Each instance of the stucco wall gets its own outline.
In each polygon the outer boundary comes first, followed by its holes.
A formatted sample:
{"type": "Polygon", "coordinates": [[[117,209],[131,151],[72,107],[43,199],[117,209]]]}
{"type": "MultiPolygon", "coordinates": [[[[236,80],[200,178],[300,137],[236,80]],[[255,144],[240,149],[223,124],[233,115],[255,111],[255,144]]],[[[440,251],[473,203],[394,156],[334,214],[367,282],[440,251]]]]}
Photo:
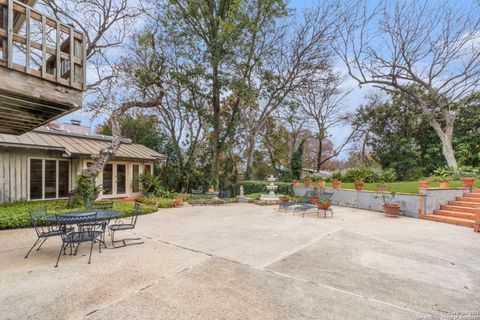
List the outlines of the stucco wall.
{"type": "MultiPolygon", "coordinates": [[[[418,218],[420,212],[430,214],[436,209],[441,208],[439,206],[464,194],[465,189],[459,188],[444,189],[432,188],[423,190],[418,194],[396,193],[392,202],[400,204],[402,213],[407,216],[418,218]]],[[[381,192],[365,191],[358,191],[350,189],[341,189],[325,188],[325,192],[335,192],[331,200],[334,205],[364,209],[383,212],[383,201],[381,192]]],[[[313,188],[295,187],[294,192],[296,196],[304,196],[307,191],[313,191],[313,188]]]]}

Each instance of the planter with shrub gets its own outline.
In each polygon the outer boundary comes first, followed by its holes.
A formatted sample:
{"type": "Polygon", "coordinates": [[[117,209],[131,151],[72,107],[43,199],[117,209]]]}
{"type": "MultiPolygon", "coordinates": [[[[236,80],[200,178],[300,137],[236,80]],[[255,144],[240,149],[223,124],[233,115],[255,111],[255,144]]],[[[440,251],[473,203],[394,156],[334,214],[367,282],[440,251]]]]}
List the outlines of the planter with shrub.
{"type": "Polygon", "coordinates": [[[309,188],[311,186],[312,180],[312,179],[308,177],[306,178],[305,178],[303,182],[304,182],[304,187],[309,188]]]}
{"type": "Polygon", "coordinates": [[[339,189],[341,186],[341,181],[339,180],[333,180],[332,183],[333,188],[335,189],[339,189]]]}
{"type": "Polygon", "coordinates": [[[418,182],[420,190],[421,189],[425,189],[429,187],[430,182],[431,181],[426,178],[421,178],[418,182]]]}
{"type": "Polygon", "coordinates": [[[476,179],[480,174],[479,170],[474,168],[470,166],[461,166],[459,170],[460,178],[462,185],[462,187],[470,189],[472,189],[475,181],[476,179]]]}
{"type": "Polygon", "coordinates": [[[441,167],[434,170],[434,172],[435,176],[431,179],[429,180],[434,181],[441,183],[440,184],[440,188],[448,188],[450,180],[454,177],[454,171],[451,167],[445,166],[446,167],[441,167]]]}
{"type": "Polygon", "coordinates": [[[317,203],[317,208],[319,209],[323,209],[323,210],[327,209],[331,207],[331,200],[329,199],[325,199],[320,201],[317,203]]]}
{"type": "Polygon", "coordinates": [[[395,192],[390,193],[382,192],[381,195],[383,203],[383,207],[385,215],[389,217],[396,217],[399,215],[401,206],[397,203],[393,203],[393,201],[395,197],[395,192]]]}

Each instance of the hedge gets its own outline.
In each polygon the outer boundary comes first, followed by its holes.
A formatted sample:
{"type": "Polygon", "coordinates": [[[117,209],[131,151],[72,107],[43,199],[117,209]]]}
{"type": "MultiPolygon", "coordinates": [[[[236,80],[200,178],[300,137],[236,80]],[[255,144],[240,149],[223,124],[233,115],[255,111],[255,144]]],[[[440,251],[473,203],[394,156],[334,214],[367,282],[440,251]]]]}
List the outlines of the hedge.
{"type": "MultiPolygon", "coordinates": [[[[31,222],[29,212],[34,209],[39,208],[46,207],[48,215],[61,212],[71,212],[80,210],[84,210],[84,208],[78,208],[66,209],[67,200],[46,200],[42,201],[19,202],[8,204],[4,204],[0,205],[0,229],[26,228],[31,226],[31,222]]],[[[128,216],[132,214],[134,205],[133,203],[114,201],[114,210],[122,211],[122,216],[128,216]]],[[[155,206],[145,205],[142,208],[141,215],[158,211],[155,206]]]]}
{"type": "MultiPolygon", "coordinates": [[[[267,186],[269,183],[265,181],[241,181],[235,184],[235,193],[239,195],[240,186],[243,186],[244,194],[247,195],[257,193],[268,193],[267,186]]],[[[274,184],[278,185],[277,186],[277,190],[275,192],[279,194],[293,195],[293,188],[291,183],[279,182],[274,184]]]]}

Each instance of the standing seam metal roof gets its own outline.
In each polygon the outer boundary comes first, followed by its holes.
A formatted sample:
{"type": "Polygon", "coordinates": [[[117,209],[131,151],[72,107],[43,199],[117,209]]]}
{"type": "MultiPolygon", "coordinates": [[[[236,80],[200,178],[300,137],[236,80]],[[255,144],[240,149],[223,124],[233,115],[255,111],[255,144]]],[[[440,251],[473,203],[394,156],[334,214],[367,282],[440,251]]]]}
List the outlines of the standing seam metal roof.
{"type": "MultiPolygon", "coordinates": [[[[106,147],[111,143],[112,137],[96,135],[83,135],[60,132],[49,130],[40,129],[25,133],[19,136],[6,134],[0,134],[0,146],[9,146],[29,148],[62,149],[73,156],[77,155],[88,156],[94,156],[99,154],[100,150],[106,147]]],[[[122,139],[122,142],[114,158],[156,160],[160,160],[165,159],[165,156],[143,145],[131,143],[130,139],[122,139]]]]}

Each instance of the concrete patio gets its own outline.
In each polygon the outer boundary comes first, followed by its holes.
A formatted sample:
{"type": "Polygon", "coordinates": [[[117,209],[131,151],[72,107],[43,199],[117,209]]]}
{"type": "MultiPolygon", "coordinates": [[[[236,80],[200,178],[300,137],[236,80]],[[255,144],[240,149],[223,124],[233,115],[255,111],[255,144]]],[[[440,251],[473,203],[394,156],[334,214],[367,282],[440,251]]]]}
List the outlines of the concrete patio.
{"type": "MultiPolygon", "coordinates": [[[[60,244],[60,239],[49,239],[39,252],[34,251],[27,260],[22,258],[35,239],[33,229],[0,231],[0,319],[7,319],[306,319],[414,319],[423,314],[445,315],[450,312],[480,311],[480,235],[467,228],[405,217],[388,219],[380,213],[335,206],[334,218],[318,219],[313,215],[302,217],[276,212],[276,207],[247,204],[234,204],[221,207],[189,207],[161,210],[157,213],[140,217],[136,232],[146,242],[142,245],[95,251],[92,257],[92,264],[88,265],[87,246],[81,247],[79,256],[62,256],[58,269],[53,267],[60,244]]],[[[132,235],[118,233],[119,237],[132,235]]]]}

